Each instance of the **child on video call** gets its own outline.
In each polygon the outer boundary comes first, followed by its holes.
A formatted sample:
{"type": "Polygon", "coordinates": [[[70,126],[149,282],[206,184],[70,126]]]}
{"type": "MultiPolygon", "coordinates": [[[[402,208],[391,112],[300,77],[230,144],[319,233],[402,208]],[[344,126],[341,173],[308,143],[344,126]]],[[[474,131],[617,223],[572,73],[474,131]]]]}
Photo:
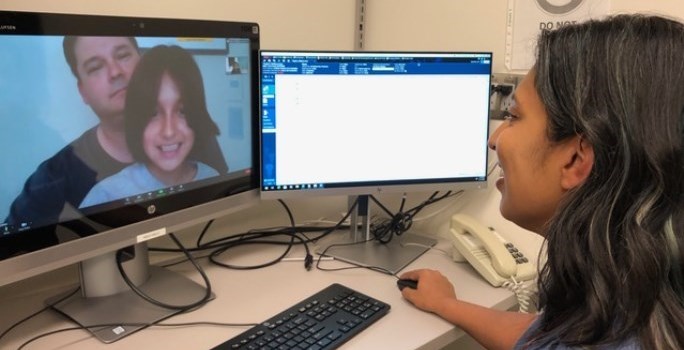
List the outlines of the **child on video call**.
{"type": "Polygon", "coordinates": [[[125,111],[125,125],[127,144],[136,162],[95,185],[80,204],[81,208],[106,202],[219,175],[215,169],[197,160],[197,153],[206,148],[202,143],[216,136],[220,132],[207,111],[203,83],[199,68],[191,55],[185,50],[177,46],[160,45],[149,50],[141,59],[129,83],[125,111]]]}

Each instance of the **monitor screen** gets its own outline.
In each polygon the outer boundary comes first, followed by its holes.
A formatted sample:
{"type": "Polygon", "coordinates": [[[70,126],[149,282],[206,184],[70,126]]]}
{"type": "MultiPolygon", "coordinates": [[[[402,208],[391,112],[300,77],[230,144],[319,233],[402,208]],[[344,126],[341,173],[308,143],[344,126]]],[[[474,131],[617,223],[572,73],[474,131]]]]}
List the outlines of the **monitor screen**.
{"type": "Polygon", "coordinates": [[[490,83],[492,59],[491,53],[477,52],[305,52],[261,50],[260,54],[261,110],[261,150],[262,174],[260,186],[262,198],[276,198],[314,194],[372,194],[384,191],[427,191],[486,186],[490,83]]]}
{"type": "Polygon", "coordinates": [[[258,202],[258,72],[259,26],[253,23],[14,12],[0,12],[0,118],[3,126],[0,132],[3,165],[0,172],[0,285],[83,260],[99,257],[121,248],[243,208],[258,202]]]}

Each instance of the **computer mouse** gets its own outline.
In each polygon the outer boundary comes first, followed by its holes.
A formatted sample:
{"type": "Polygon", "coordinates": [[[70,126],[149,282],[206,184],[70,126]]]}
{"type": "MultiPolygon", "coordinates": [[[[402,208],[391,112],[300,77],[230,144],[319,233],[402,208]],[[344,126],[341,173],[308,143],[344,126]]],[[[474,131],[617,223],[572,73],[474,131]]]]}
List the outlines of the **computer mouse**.
{"type": "Polygon", "coordinates": [[[418,281],[409,279],[398,279],[397,282],[397,288],[398,286],[399,290],[403,290],[406,286],[407,287],[414,289],[418,289],[417,288],[418,281]]]}

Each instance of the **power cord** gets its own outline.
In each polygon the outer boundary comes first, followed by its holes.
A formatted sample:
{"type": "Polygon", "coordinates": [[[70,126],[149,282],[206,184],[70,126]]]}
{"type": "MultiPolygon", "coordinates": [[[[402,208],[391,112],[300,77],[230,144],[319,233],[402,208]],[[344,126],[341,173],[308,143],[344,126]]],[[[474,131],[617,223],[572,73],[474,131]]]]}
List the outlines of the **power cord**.
{"type": "Polygon", "coordinates": [[[210,219],[204,227],[197,239],[196,243],[196,247],[199,248],[202,246],[201,241],[204,236],[208,230],[211,225],[213,224],[214,220],[215,219],[210,219]]]}
{"type": "Polygon", "coordinates": [[[45,311],[51,308],[52,306],[65,300],[72,296],[80,290],[80,287],[76,287],[73,291],[66,294],[61,298],[56,301],[51,305],[47,305],[39,310],[31,314],[16,322],[9,327],[0,334],[0,340],[6,336],[10,331],[27,321],[45,311]]]}
{"type": "Polygon", "coordinates": [[[439,209],[426,215],[418,217],[414,217],[413,220],[414,223],[428,220],[442,213],[460,201],[456,200],[466,192],[464,190],[460,190],[447,197],[452,199],[452,203],[443,206],[439,209]]]}
{"type": "MultiPolygon", "coordinates": [[[[345,227],[344,222],[348,215],[333,226],[328,227],[319,225],[309,226],[296,226],[293,216],[291,212],[285,203],[281,201],[281,203],[288,213],[290,220],[290,227],[280,227],[251,230],[247,232],[217,239],[203,243],[202,239],[213,221],[209,221],[205,226],[199,236],[196,243],[197,247],[188,249],[188,251],[195,252],[210,251],[210,253],[199,258],[207,257],[211,263],[226,268],[242,270],[256,269],[272,265],[282,261],[290,251],[293,245],[298,244],[304,244],[308,254],[304,257],[305,268],[311,268],[313,265],[314,258],[308,248],[308,243],[313,243],[336,230],[345,227]],[[265,263],[252,266],[241,266],[223,262],[218,258],[230,249],[249,244],[278,245],[287,245],[286,251],[274,260],[265,263]],[[304,232],[324,232],[316,237],[310,238],[304,232]],[[285,236],[289,239],[287,241],[275,240],[274,237],[285,236]]],[[[181,252],[176,248],[149,247],[149,250],[159,252],[181,252]]],[[[176,262],[170,265],[184,262],[184,260],[176,262]]]]}
{"type": "MultiPolygon", "coordinates": [[[[304,262],[305,270],[310,271],[313,263],[313,256],[310,251],[308,244],[307,239],[303,239],[298,237],[304,246],[306,254],[305,257],[304,262]]],[[[292,232],[292,236],[297,236],[298,230],[295,222],[294,217],[290,209],[284,201],[278,198],[278,202],[283,206],[287,213],[291,224],[292,232]]]]}
{"type": "Polygon", "coordinates": [[[189,322],[187,323],[127,323],[105,324],[101,324],[86,326],[79,326],[63,328],[51,331],[37,335],[26,341],[17,348],[17,350],[23,349],[28,345],[38,340],[55,334],[77,330],[85,330],[95,328],[120,326],[127,327],[179,327],[202,326],[240,327],[252,327],[258,325],[257,323],[231,323],[209,322],[189,322]]]}
{"type": "Polygon", "coordinates": [[[116,259],[117,267],[123,279],[133,292],[145,300],[154,305],[164,308],[174,310],[189,310],[205,304],[207,302],[212,298],[212,290],[210,281],[205,272],[192,256],[180,242],[173,233],[169,233],[169,237],[173,240],[176,245],[181,249],[188,259],[195,267],[202,277],[206,286],[205,290],[205,294],[199,301],[184,305],[176,305],[165,303],[155,299],[148,295],[135,285],[130,279],[123,268],[122,261],[123,250],[116,251],[116,259]]]}
{"type": "Polygon", "coordinates": [[[267,231],[253,231],[246,233],[222,238],[202,244],[199,249],[214,249],[209,255],[210,262],[216,265],[226,268],[242,270],[257,269],[273,265],[282,261],[289,253],[295,244],[300,244],[304,245],[306,251],[306,255],[304,259],[304,265],[307,270],[313,268],[314,257],[311,253],[307,243],[313,243],[326,236],[338,229],[342,228],[345,221],[351,214],[352,210],[356,207],[357,202],[354,202],[351,208],[344,217],[333,226],[329,227],[318,227],[320,226],[305,228],[296,226],[294,218],[291,211],[284,201],[278,200],[286,211],[290,222],[290,226],[285,228],[279,228],[267,231]],[[218,258],[230,249],[250,244],[286,245],[287,246],[284,252],[274,259],[265,263],[251,266],[243,266],[227,263],[218,258]],[[305,235],[303,231],[318,232],[322,232],[316,237],[310,238],[305,235]],[[286,236],[288,241],[277,240],[271,239],[280,236],[286,236]]]}
{"type": "Polygon", "coordinates": [[[403,195],[399,210],[395,214],[385,207],[378,199],[371,195],[370,197],[376,205],[378,205],[390,218],[385,220],[377,221],[372,224],[370,229],[373,236],[378,242],[385,244],[389,243],[395,236],[399,236],[410,229],[414,221],[414,217],[423,209],[427,206],[442,200],[456,195],[460,195],[463,191],[459,191],[455,193],[449,191],[439,197],[439,191],[435,191],[429,198],[413,208],[404,211],[406,200],[406,194],[403,195]]]}
{"type": "MultiPolygon", "coordinates": [[[[306,252],[304,260],[304,267],[308,270],[312,268],[315,259],[317,269],[328,271],[320,266],[323,257],[330,257],[324,254],[328,249],[336,245],[329,246],[316,260],[308,247],[308,243],[314,243],[338,229],[345,228],[344,224],[358,205],[358,199],[351,204],[347,212],[335,225],[328,227],[315,226],[311,227],[296,226],[293,214],[284,201],[278,200],[287,213],[290,223],[289,227],[254,230],[244,233],[221,238],[203,243],[201,242],[211,222],[207,223],[197,241],[197,248],[188,250],[195,252],[208,250],[212,251],[206,256],[211,263],[226,268],[242,270],[257,269],[273,265],[282,261],[288,255],[295,244],[300,244],[304,245],[306,252]],[[260,264],[249,266],[243,266],[227,263],[220,257],[233,248],[251,244],[274,245],[287,245],[285,251],[273,260],[260,264]],[[304,232],[321,232],[316,237],[308,238],[304,232]],[[280,236],[287,236],[287,241],[274,239],[280,236]]],[[[385,206],[372,196],[369,197],[392,218],[386,222],[377,221],[371,224],[371,231],[380,242],[389,242],[394,235],[401,235],[410,228],[416,215],[426,206],[439,201],[462,193],[463,191],[454,193],[450,191],[440,197],[439,192],[433,193],[429,198],[415,207],[404,211],[406,203],[406,196],[404,196],[399,212],[395,214],[388,210],[385,206]]],[[[150,251],[177,252],[177,249],[161,248],[150,248],[150,251]]],[[[375,270],[382,270],[381,272],[388,273],[380,268],[368,267],[375,270]]],[[[349,268],[360,268],[357,266],[349,268]]]]}

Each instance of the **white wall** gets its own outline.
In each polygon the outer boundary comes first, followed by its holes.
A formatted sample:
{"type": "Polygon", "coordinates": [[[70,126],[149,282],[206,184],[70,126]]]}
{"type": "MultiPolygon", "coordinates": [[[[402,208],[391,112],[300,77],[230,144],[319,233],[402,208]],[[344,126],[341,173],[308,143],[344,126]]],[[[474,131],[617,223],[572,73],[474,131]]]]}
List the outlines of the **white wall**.
{"type": "Polygon", "coordinates": [[[659,14],[677,18],[684,19],[684,3],[680,0],[662,0],[654,1],[632,0],[612,0],[612,13],[632,13],[637,12],[659,14]]]}
{"type": "MultiPolygon", "coordinates": [[[[506,18],[508,1],[502,0],[366,0],[364,46],[366,50],[391,50],[395,49],[412,50],[477,50],[492,51],[494,55],[493,71],[499,73],[507,71],[504,65],[506,18]]],[[[673,17],[684,18],[684,2],[677,0],[646,1],[640,0],[612,0],[611,5],[613,13],[647,12],[664,14],[673,17]]]]}
{"type": "Polygon", "coordinates": [[[114,1],[72,0],[3,0],[0,5],[0,9],[5,10],[48,12],[154,17],[170,17],[200,19],[248,21],[259,23],[261,28],[261,48],[278,49],[323,49],[350,50],[354,48],[355,0],[186,0],[118,0],[114,1]]]}
{"type": "Polygon", "coordinates": [[[381,0],[366,0],[366,9],[364,41],[366,50],[431,50],[435,51],[458,50],[489,51],[494,52],[494,71],[498,73],[503,65],[507,2],[503,0],[381,0]]]}

